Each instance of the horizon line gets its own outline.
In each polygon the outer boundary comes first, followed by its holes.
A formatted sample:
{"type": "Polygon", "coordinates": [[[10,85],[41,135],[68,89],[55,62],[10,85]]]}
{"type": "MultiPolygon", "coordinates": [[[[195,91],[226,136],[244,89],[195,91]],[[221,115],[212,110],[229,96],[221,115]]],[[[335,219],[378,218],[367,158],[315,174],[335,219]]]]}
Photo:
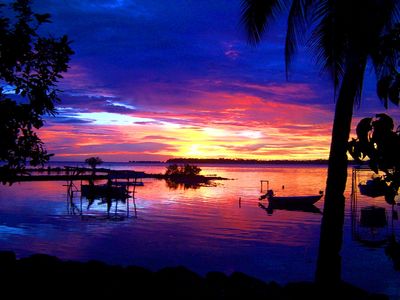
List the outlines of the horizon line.
{"type": "MultiPolygon", "coordinates": [[[[265,163],[288,162],[290,163],[295,162],[316,162],[327,163],[329,159],[272,159],[268,160],[260,159],[253,159],[231,158],[172,158],[165,160],[139,160],[117,161],[103,161],[103,163],[164,163],[183,162],[187,161],[188,162],[206,163],[215,162],[244,162],[242,163],[250,162],[265,163]]],[[[51,160],[45,164],[55,163],[59,163],[63,162],[68,163],[85,163],[85,160],[51,160]]],[[[349,158],[349,162],[353,162],[355,161],[349,158]]]]}

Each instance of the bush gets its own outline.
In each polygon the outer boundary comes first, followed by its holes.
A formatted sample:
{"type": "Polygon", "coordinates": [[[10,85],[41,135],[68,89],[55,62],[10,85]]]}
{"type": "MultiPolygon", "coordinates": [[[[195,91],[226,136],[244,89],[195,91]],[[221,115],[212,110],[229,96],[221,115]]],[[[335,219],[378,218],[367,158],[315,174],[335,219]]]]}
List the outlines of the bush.
{"type": "Polygon", "coordinates": [[[194,165],[186,164],[183,166],[179,166],[176,164],[171,164],[173,165],[169,165],[166,169],[167,169],[165,173],[166,176],[198,176],[202,169],[194,165]]]}

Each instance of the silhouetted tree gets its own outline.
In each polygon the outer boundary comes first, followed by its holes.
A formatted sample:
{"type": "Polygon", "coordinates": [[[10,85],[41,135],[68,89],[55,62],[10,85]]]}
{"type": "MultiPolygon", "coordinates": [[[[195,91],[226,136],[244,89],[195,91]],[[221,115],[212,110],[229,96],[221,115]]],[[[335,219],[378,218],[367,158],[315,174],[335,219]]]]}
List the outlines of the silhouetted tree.
{"type": "MultiPolygon", "coordinates": [[[[351,1],[343,0],[332,1],[328,0],[294,0],[290,1],[278,0],[243,0],[242,19],[247,30],[250,43],[259,43],[263,34],[274,19],[279,13],[288,12],[287,29],[285,45],[285,59],[287,72],[298,46],[310,31],[307,45],[314,51],[318,63],[331,75],[335,90],[336,104],[332,133],[323,216],[321,226],[320,243],[316,274],[316,280],[321,283],[336,284],[341,280],[341,258],[340,253],[342,244],[345,201],[344,194],[347,178],[347,145],[349,137],[354,105],[360,102],[365,70],[369,59],[371,59],[378,79],[381,79],[396,67],[398,50],[384,51],[383,35],[392,28],[399,8],[399,0],[355,0],[351,1]]],[[[398,98],[388,98],[398,104],[398,98]]]]}
{"type": "Polygon", "coordinates": [[[176,174],[180,174],[180,168],[177,164],[173,164],[166,167],[165,175],[168,176],[170,176],[176,174]]]}
{"type": "Polygon", "coordinates": [[[194,165],[186,164],[185,164],[183,168],[183,174],[189,176],[195,176],[199,174],[201,172],[201,168],[198,167],[194,165]]]}
{"type": "Polygon", "coordinates": [[[206,184],[210,181],[204,176],[200,175],[201,169],[195,165],[187,164],[180,166],[176,164],[170,164],[166,169],[165,173],[167,186],[171,189],[176,189],[182,187],[185,189],[195,189],[199,188],[202,184],[206,184]]]}
{"type": "Polygon", "coordinates": [[[103,160],[101,158],[97,157],[90,157],[85,160],[85,163],[89,165],[92,169],[93,174],[94,176],[96,167],[97,166],[103,163],[103,160]]]}
{"type": "Polygon", "coordinates": [[[361,162],[363,159],[368,158],[370,167],[375,173],[384,172],[385,190],[385,200],[390,204],[395,204],[394,198],[398,192],[400,184],[400,128],[394,129],[394,123],[392,118],[385,114],[377,114],[375,118],[364,118],[358,123],[356,131],[357,137],[352,139],[349,143],[349,152],[356,161],[361,162]]]}
{"type": "Polygon", "coordinates": [[[165,175],[170,176],[197,176],[201,172],[201,168],[197,167],[196,165],[184,164],[183,166],[179,166],[176,164],[171,164],[173,165],[169,165],[166,169],[165,175]]]}
{"type": "Polygon", "coordinates": [[[8,5],[0,4],[0,165],[0,173],[3,184],[17,174],[23,172],[26,165],[36,166],[48,161],[50,157],[36,131],[43,126],[43,116],[47,114],[53,115],[56,113],[55,104],[60,101],[56,85],[62,73],[67,71],[70,57],[73,53],[66,35],[59,38],[41,36],[38,32],[43,24],[50,22],[50,15],[33,13],[30,0],[17,0],[8,5]]]}

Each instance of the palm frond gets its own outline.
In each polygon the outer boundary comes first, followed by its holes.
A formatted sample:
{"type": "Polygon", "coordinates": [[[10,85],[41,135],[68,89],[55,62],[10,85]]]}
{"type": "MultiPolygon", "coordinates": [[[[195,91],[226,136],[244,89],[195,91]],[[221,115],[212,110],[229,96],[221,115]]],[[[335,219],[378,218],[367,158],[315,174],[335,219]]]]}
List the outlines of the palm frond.
{"type": "Polygon", "coordinates": [[[241,19],[247,32],[247,35],[249,43],[254,44],[259,43],[262,37],[271,22],[272,23],[274,21],[278,13],[282,12],[285,8],[285,0],[242,0],[242,8],[241,19]]]}
{"type": "Polygon", "coordinates": [[[327,73],[331,76],[334,86],[335,99],[336,97],[336,92],[340,85],[344,72],[346,48],[345,28],[343,22],[338,15],[338,11],[340,11],[337,7],[336,1],[328,0],[320,1],[313,11],[313,22],[316,24],[310,38],[307,43],[309,47],[315,54],[315,58],[318,65],[320,65],[322,72],[327,73]]]}
{"type": "Polygon", "coordinates": [[[399,105],[400,79],[398,68],[400,64],[400,25],[399,21],[400,1],[395,0],[391,1],[387,0],[391,6],[387,5],[392,11],[384,11],[385,14],[381,14],[382,24],[381,33],[374,49],[371,54],[372,63],[374,68],[377,80],[377,95],[387,109],[389,100],[396,105],[399,105]]]}
{"type": "Polygon", "coordinates": [[[361,105],[362,94],[364,79],[365,70],[367,65],[367,58],[362,59],[363,63],[361,67],[360,68],[361,71],[357,80],[357,87],[356,94],[354,98],[354,103],[359,109],[360,103],[361,105]]]}
{"type": "Polygon", "coordinates": [[[396,72],[396,69],[400,61],[400,54],[399,56],[400,48],[400,24],[396,24],[394,28],[380,38],[371,56],[372,61],[377,79],[386,77],[396,72]]]}
{"type": "Polygon", "coordinates": [[[298,46],[303,43],[309,24],[309,19],[310,15],[309,11],[315,1],[311,0],[293,0],[289,11],[287,31],[285,42],[285,54],[286,76],[287,78],[294,54],[296,53],[298,46]]]}
{"type": "Polygon", "coordinates": [[[383,104],[386,109],[388,108],[388,102],[391,101],[394,105],[399,105],[400,99],[399,95],[400,87],[400,74],[398,73],[393,75],[383,77],[378,79],[377,84],[377,94],[379,98],[383,104]]]}

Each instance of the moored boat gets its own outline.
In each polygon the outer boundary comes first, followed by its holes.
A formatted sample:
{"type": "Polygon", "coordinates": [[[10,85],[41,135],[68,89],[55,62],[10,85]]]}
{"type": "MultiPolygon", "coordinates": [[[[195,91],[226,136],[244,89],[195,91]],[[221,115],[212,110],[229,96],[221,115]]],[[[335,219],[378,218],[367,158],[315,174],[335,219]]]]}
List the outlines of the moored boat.
{"type": "Polygon", "coordinates": [[[265,194],[260,197],[259,200],[268,199],[269,203],[273,205],[282,206],[307,206],[315,204],[315,203],[321,199],[323,195],[323,191],[320,191],[318,195],[310,195],[288,196],[275,196],[273,190],[268,190],[265,194]]]}

